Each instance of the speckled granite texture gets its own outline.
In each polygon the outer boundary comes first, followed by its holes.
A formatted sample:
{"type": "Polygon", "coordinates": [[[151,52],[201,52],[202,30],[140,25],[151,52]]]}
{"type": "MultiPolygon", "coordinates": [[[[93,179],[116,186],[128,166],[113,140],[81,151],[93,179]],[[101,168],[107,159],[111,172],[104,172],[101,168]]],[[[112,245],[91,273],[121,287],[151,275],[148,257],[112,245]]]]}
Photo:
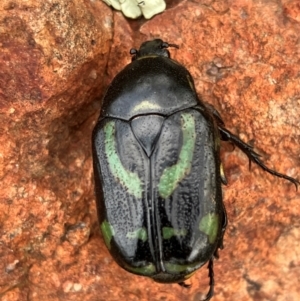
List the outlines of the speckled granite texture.
{"type": "MultiPolygon", "coordinates": [[[[92,129],[98,117],[102,97],[109,82],[130,60],[129,49],[140,45],[142,41],[158,37],[179,45],[180,49],[171,49],[172,57],[187,67],[194,77],[198,93],[219,110],[228,128],[246,141],[252,143],[270,167],[300,179],[300,69],[300,8],[298,0],[290,1],[222,0],[167,1],[167,10],[148,21],[141,19],[129,21],[119,12],[113,11],[101,1],[32,0],[22,1],[1,0],[0,8],[0,301],[120,301],[197,301],[204,297],[208,288],[207,268],[202,268],[191,280],[192,287],[186,290],[177,285],[163,285],[125,272],[113,262],[98,231],[92,173],[90,138],[92,129]]],[[[253,164],[249,172],[247,157],[240,151],[225,143],[223,148],[222,157],[229,184],[223,189],[229,222],[220,259],[215,261],[215,295],[212,301],[300,301],[300,195],[292,184],[267,174],[253,164]]]]}

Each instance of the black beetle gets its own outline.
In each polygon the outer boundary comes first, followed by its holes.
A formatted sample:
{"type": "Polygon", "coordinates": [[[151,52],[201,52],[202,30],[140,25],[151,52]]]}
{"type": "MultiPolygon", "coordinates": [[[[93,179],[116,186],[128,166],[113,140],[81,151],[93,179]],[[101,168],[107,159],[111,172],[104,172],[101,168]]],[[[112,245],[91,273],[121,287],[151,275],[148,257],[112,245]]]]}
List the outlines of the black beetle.
{"type": "Polygon", "coordinates": [[[288,180],[297,186],[299,182],[295,179],[266,167],[252,147],[227,130],[218,112],[198,98],[192,77],[185,67],[170,58],[168,47],[179,47],[157,39],[143,43],[139,50],[131,49],[132,61],[113,80],[104,97],[100,117],[94,129],[92,139],[95,186],[100,227],[107,247],[115,260],[121,267],[132,273],[149,277],[158,282],[167,283],[177,283],[188,286],[183,282],[208,261],[210,288],[205,300],[209,300],[213,294],[214,281],[213,274],[213,259],[218,256],[218,249],[223,247],[223,236],[227,225],[226,213],[222,198],[221,183],[226,184],[220,160],[220,140],[230,141],[244,152],[250,160],[271,174],[288,180]]]}

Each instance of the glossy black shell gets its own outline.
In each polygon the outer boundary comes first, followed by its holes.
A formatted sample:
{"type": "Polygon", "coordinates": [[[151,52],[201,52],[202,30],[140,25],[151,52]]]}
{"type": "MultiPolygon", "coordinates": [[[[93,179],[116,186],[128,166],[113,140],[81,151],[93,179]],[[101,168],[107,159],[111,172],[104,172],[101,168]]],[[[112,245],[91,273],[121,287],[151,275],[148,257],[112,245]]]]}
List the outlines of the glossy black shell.
{"type": "Polygon", "coordinates": [[[197,105],[197,97],[193,85],[193,81],[189,72],[181,65],[169,58],[155,56],[151,56],[140,59],[134,61],[126,67],[116,76],[108,89],[103,101],[103,108],[101,114],[102,117],[113,117],[125,120],[129,120],[135,116],[149,114],[159,114],[168,116],[175,112],[197,105]]]}
{"type": "Polygon", "coordinates": [[[109,87],[103,101],[103,108],[98,122],[93,132],[93,154],[95,186],[100,225],[106,244],[117,263],[125,269],[133,273],[150,277],[159,282],[183,282],[194,271],[211,259],[222,243],[223,227],[225,219],[225,213],[222,201],[219,150],[219,133],[213,119],[201,101],[197,97],[191,75],[183,66],[171,59],[161,40],[154,40],[143,44],[135,56],[135,60],[123,69],[115,78],[109,87]]]}

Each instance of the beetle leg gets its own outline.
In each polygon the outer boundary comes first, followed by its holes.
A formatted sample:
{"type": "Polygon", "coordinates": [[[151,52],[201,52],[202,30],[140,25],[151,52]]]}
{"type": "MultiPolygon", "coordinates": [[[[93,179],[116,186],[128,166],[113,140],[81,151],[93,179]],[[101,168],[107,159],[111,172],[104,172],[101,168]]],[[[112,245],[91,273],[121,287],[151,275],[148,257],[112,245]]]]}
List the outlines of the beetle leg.
{"type": "MultiPolygon", "coordinates": [[[[208,265],[208,269],[209,271],[208,275],[210,279],[209,284],[209,290],[205,298],[206,299],[200,300],[203,301],[208,301],[213,297],[214,293],[214,279],[213,262],[213,256],[209,261],[208,265]]],[[[183,282],[179,282],[178,284],[183,287],[185,288],[189,288],[191,286],[183,282]]]]}
{"type": "Polygon", "coordinates": [[[259,157],[261,157],[261,155],[260,155],[254,151],[252,146],[248,144],[243,141],[237,136],[233,134],[228,130],[222,126],[218,126],[222,140],[228,140],[230,141],[239,148],[248,156],[251,165],[251,161],[255,163],[260,166],[263,170],[273,175],[287,180],[291,182],[295,185],[297,191],[297,188],[300,183],[299,181],[293,178],[269,168],[263,163],[259,157]]]}
{"type": "MultiPolygon", "coordinates": [[[[227,215],[225,206],[222,200],[223,214],[223,224],[222,228],[221,237],[220,241],[219,248],[222,249],[224,248],[223,241],[224,236],[227,225],[227,215]]],[[[216,251],[217,253],[217,250],[216,251]]]]}
{"type": "Polygon", "coordinates": [[[220,114],[212,105],[206,102],[204,104],[206,109],[212,114],[214,118],[218,125],[219,126],[225,126],[225,123],[224,123],[220,114]]]}
{"type": "Polygon", "coordinates": [[[239,148],[248,156],[249,160],[249,170],[251,167],[251,162],[253,162],[260,166],[263,170],[273,175],[287,180],[293,183],[297,189],[300,182],[297,180],[284,174],[282,174],[274,170],[267,167],[260,159],[261,155],[260,155],[254,151],[252,146],[248,144],[243,141],[237,136],[232,133],[224,127],[225,125],[219,113],[211,104],[205,103],[205,107],[211,114],[217,124],[220,134],[222,140],[231,142],[231,143],[239,148]]]}
{"type": "Polygon", "coordinates": [[[183,287],[185,288],[189,288],[192,286],[190,284],[186,284],[183,280],[182,282],[179,282],[178,284],[183,287]]]}
{"type": "Polygon", "coordinates": [[[207,301],[211,299],[213,297],[214,293],[214,278],[213,263],[213,259],[212,257],[209,261],[208,265],[209,275],[210,280],[209,285],[210,287],[208,292],[206,296],[202,301],[207,301]]]}

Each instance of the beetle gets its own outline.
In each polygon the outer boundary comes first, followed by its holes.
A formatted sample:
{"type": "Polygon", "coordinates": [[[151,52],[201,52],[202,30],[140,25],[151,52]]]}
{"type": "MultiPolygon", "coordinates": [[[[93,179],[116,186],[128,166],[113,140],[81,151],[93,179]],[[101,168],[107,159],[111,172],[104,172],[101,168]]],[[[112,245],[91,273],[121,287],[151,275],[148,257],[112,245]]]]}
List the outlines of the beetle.
{"type": "Polygon", "coordinates": [[[174,44],[170,44],[159,39],[143,42],[139,49],[131,49],[132,61],[114,78],[105,95],[99,119],[93,131],[92,140],[93,162],[97,208],[101,231],[106,245],[115,261],[124,269],[132,273],[149,277],[158,282],[165,283],[178,283],[184,286],[188,286],[185,282],[194,272],[208,262],[210,285],[205,300],[209,300],[213,295],[214,284],[213,261],[218,255],[218,250],[223,248],[223,238],[227,223],[226,212],[222,198],[221,184],[227,184],[220,158],[220,140],[230,141],[244,152],[248,157],[250,162],[254,162],[267,172],[292,182],[297,187],[300,181],[269,168],[261,161],[260,156],[251,146],[226,129],[219,113],[211,106],[202,101],[197,95],[192,77],[188,70],[170,57],[169,47],[179,48],[174,44]]]}

